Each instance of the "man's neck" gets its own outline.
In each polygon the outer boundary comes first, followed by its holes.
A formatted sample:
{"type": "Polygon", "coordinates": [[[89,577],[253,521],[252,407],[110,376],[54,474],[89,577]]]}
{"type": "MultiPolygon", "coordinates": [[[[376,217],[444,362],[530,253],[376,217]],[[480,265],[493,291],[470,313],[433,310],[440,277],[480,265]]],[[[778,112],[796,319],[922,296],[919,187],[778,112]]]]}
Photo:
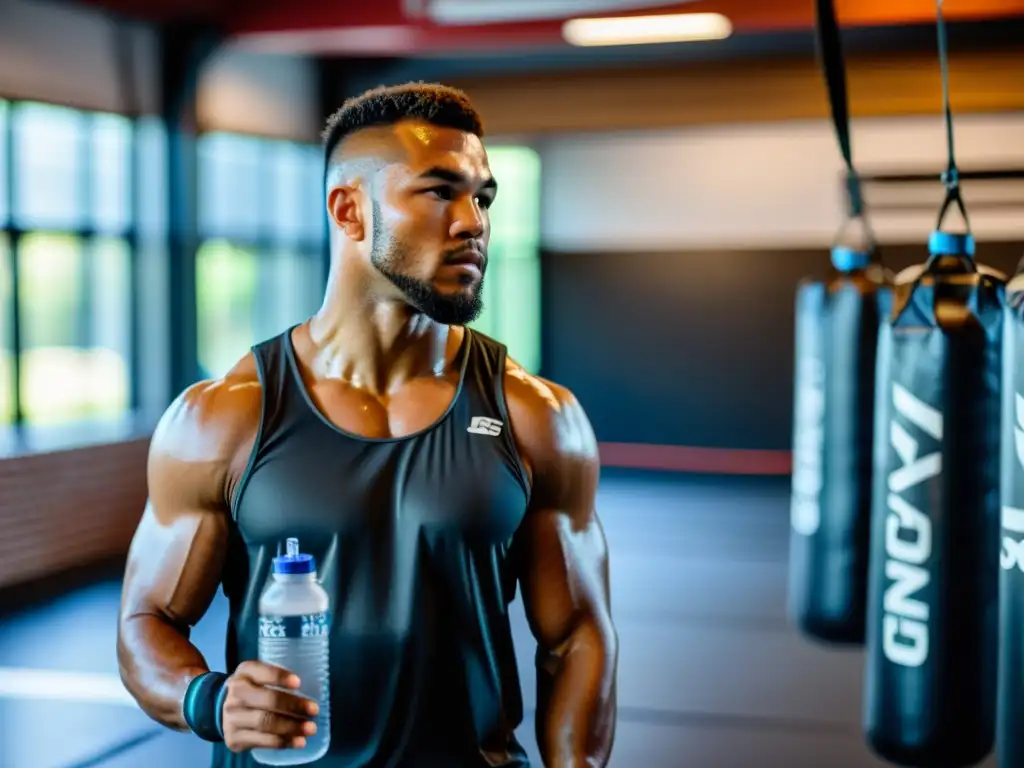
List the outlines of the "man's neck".
{"type": "Polygon", "coordinates": [[[323,305],[309,323],[309,333],[313,349],[308,363],[318,378],[338,379],[376,395],[388,396],[410,379],[427,376],[444,376],[462,335],[418,312],[400,300],[376,297],[355,275],[330,278],[323,305]]]}

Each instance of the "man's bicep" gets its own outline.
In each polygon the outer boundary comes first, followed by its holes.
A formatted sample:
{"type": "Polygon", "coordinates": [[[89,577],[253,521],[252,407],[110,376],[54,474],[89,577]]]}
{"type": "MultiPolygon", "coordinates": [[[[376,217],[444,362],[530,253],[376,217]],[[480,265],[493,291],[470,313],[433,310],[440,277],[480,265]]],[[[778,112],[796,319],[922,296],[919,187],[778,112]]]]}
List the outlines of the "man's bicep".
{"type": "Polygon", "coordinates": [[[603,631],[610,629],[607,545],[602,527],[595,510],[591,507],[587,514],[552,508],[536,509],[530,512],[519,534],[519,573],[527,619],[540,646],[548,650],[558,651],[582,622],[595,622],[603,631]]]}
{"type": "Polygon", "coordinates": [[[202,393],[197,385],[196,392],[186,394],[170,408],[154,435],[147,467],[149,499],[129,550],[123,596],[123,611],[126,616],[152,612],[182,627],[194,625],[207,610],[219,583],[228,536],[227,513],[223,492],[230,456],[227,443],[204,423],[204,413],[217,405],[202,393]]]}
{"type": "Polygon", "coordinates": [[[557,649],[583,621],[596,623],[601,631],[610,628],[608,589],[608,551],[603,529],[596,510],[596,496],[600,470],[596,440],[585,413],[569,391],[550,385],[551,397],[542,405],[548,417],[534,419],[535,428],[529,449],[534,484],[531,505],[519,535],[520,575],[528,618],[540,644],[549,649],[557,649]]]}
{"type": "Polygon", "coordinates": [[[182,628],[194,626],[208,609],[220,580],[227,535],[226,525],[220,515],[198,511],[188,511],[178,514],[156,511],[151,500],[147,505],[130,547],[123,588],[123,608],[124,618],[139,614],[155,614],[182,628]]]}

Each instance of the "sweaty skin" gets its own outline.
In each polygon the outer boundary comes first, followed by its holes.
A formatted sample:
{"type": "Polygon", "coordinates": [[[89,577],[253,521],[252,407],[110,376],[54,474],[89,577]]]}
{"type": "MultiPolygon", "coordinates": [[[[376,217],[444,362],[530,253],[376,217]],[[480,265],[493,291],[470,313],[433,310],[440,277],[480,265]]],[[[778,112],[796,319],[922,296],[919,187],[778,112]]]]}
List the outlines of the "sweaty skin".
{"type": "MultiPolygon", "coordinates": [[[[510,425],[532,486],[530,506],[515,538],[513,555],[528,620],[540,649],[536,733],[545,767],[606,766],[612,748],[616,716],[617,637],[610,612],[607,547],[594,505],[599,474],[596,439],[584,411],[569,390],[530,374],[509,358],[504,379],[510,425]]],[[[148,716],[173,729],[187,730],[180,709],[189,680],[210,668],[189,639],[190,630],[207,611],[221,581],[233,499],[256,439],[262,395],[251,353],[222,378],[193,384],[168,408],[152,438],[148,470],[150,499],[130,548],[119,623],[118,655],[122,681],[148,716]]],[[[351,311],[360,301],[344,292],[360,292],[365,306],[366,278],[350,263],[340,268],[319,314],[292,333],[296,356],[310,397],[324,416],[345,431],[373,438],[408,435],[436,423],[456,393],[458,374],[453,364],[466,332],[459,326],[445,326],[408,311],[398,324],[356,347],[338,340],[358,337],[368,323],[387,324],[383,309],[351,311]]],[[[229,747],[300,745],[306,716],[300,701],[281,692],[272,703],[263,684],[287,685],[284,675],[246,661],[231,680],[225,718],[238,733],[227,740],[229,747]]],[[[435,142],[425,141],[406,161],[411,178],[418,169],[448,166],[468,176],[485,172],[458,132],[434,131],[435,142]]],[[[359,241],[361,208],[335,195],[334,219],[349,238],[359,241]]],[[[461,220],[475,217],[455,211],[449,231],[458,234],[461,220]]],[[[401,207],[403,186],[383,204],[401,207]]]]}

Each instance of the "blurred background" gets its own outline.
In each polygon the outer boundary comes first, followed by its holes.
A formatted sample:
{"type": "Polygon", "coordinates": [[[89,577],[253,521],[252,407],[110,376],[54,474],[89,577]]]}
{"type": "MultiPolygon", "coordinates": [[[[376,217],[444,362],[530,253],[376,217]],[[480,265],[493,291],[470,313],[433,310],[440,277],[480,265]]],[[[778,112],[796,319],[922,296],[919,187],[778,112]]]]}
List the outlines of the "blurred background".
{"type": "MultiPolygon", "coordinates": [[[[146,499],[145,463],[150,430],[170,399],[194,380],[222,375],[251,345],[308,316],[319,304],[327,266],[319,136],[324,120],[345,98],[380,84],[435,79],[466,89],[487,121],[492,166],[500,182],[481,330],[503,340],[523,365],[574,390],[598,434],[605,468],[599,502],[611,550],[614,610],[620,635],[619,722],[612,766],[841,768],[876,765],[860,734],[861,656],[804,642],[785,622],[793,349],[793,299],[798,279],[826,271],[829,247],[844,212],[843,170],[814,53],[812,0],[373,0],[66,0],[0,0],[0,767],[12,768],[201,766],[209,751],[197,738],[161,730],[134,705],[116,677],[115,624],[125,552],[146,499]],[[602,40],[572,18],[648,14],[689,14],[647,26],[663,33],[680,27],[687,40],[642,42],[613,25],[602,40]]],[[[897,269],[920,260],[943,193],[938,177],[946,162],[933,5],[929,0],[836,0],[847,52],[855,153],[887,264],[897,269]]],[[[1024,248],[1024,0],[946,0],[958,158],[981,261],[1012,273],[1024,248]]],[[[534,755],[532,642],[517,603],[514,608],[527,714],[519,734],[534,755]]],[[[220,596],[193,638],[215,669],[223,666],[225,607],[220,596]]]]}

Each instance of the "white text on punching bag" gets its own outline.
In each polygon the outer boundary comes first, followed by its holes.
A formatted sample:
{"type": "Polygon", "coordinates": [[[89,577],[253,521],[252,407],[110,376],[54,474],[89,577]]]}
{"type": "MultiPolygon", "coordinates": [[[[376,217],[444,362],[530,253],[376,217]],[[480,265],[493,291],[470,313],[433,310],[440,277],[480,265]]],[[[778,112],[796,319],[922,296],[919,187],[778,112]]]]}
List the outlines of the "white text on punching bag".
{"type": "Polygon", "coordinates": [[[794,531],[803,536],[810,536],[817,532],[820,524],[820,496],[822,488],[822,454],[824,435],[825,396],[824,391],[824,366],[819,358],[808,356],[800,361],[796,408],[796,423],[793,458],[791,514],[791,524],[794,531]]]}
{"type": "Polygon", "coordinates": [[[907,501],[903,493],[941,474],[941,450],[938,444],[932,452],[919,456],[921,445],[900,421],[915,426],[936,441],[942,441],[943,417],[941,413],[917,398],[902,386],[894,383],[892,394],[896,416],[890,424],[891,444],[900,460],[900,466],[888,475],[888,512],[885,528],[885,575],[884,612],[882,622],[882,646],[885,657],[893,663],[910,667],[920,666],[928,658],[929,648],[928,630],[929,604],[914,596],[930,582],[930,576],[926,565],[932,551],[932,531],[930,517],[907,501]]]}
{"type": "MultiPolygon", "coordinates": [[[[1015,568],[1024,572],[1024,541],[1020,538],[1024,531],[1024,510],[1010,506],[1003,506],[1001,511],[1002,545],[1000,556],[1001,568],[1009,571],[1015,568]]],[[[1024,397],[1015,393],[1015,411],[1014,439],[1015,453],[1017,461],[1014,474],[1015,481],[1011,486],[1011,493],[1015,493],[1017,485],[1016,479],[1024,469],[1024,397]]]]}

